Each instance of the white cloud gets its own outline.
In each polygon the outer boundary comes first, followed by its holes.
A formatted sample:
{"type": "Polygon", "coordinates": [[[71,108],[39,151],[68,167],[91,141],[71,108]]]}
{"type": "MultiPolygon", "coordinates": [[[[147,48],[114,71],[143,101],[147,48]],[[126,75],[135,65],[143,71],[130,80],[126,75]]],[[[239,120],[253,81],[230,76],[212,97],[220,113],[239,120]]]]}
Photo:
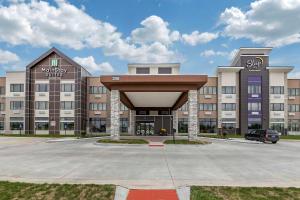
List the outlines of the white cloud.
{"type": "Polygon", "coordinates": [[[153,62],[160,62],[179,61],[177,54],[168,48],[167,44],[179,39],[179,32],[175,31],[170,32],[167,28],[168,23],[163,21],[161,18],[152,16],[144,20],[141,25],[145,26],[134,33],[134,38],[138,43],[146,43],[148,44],[137,44],[122,38],[122,33],[118,32],[116,27],[108,23],[93,18],[80,9],[69,3],[63,0],[56,0],[57,5],[51,5],[47,2],[43,1],[39,1],[23,2],[17,1],[7,6],[0,6],[0,40],[13,45],[28,44],[32,46],[45,47],[58,44],[75,49],[80,49],[88,47],[95,48],[102,48],[105,55],[112,55],[131,62],[138,62],[142,61],[153,62]],[[147,35],[145,42],[142,42],[141,37],[143,30],[156,30],[157,35],[147,35]],[[160,35],[162,33],[167,35],[160,35]]]}
{"type": "Polygon", "coordinates": [[[288,78],[295,79],[300,79],[300,71],[294,71],[296,72],[292,72],[288,74],[288,78]]]}
{"type": "Polygon", "coordinates": [[[211,50],[206,50],[202,52],[201,53],[200,55],[204,57],[219,56],[224,56],[228,55],[228,52],[219,51],[215,51],[210,49],[211,50]]]}
{"type": "Polygon", "coordinates": [[[220,16],[220,23],[224,25],[224,35],[231,37],[235,39],[246,38],[251,40],[256,43],[271,46],[277,47],[300,42],[300,28],[299,24],[300,16],[300,0],[256,0],[250,4],[250,9],[244,12],[240,9],[235,7],[227,8],[225,10],[220,16]]]}
{"type": "Polygon", "coordinates": [[[182,37],[183,41],[188,44],[192,46],[197,46],[195,45],[207,43],[213,40],[218,38],[218,33],[213,33],[205,32],[201,33],[198,31],[194,31],[190,34],[183,34],[182,37]]]}
{"type": "Polygon", "coordinates": [[[95,61],[95,60],[93,56],[89,56],[87,57],[75,57],[73,58],[75,62],[76,62],[87,69],[88,71],[93,73],[94,72],[110,73],[114,72],[114,70],[110,63],[106,62],[105,62],[98,64],[95,61]]]}
{"type": "Polygon", "coordinates": [[[210,49],[211,50],[206,50],[200,53],[201,56],[206,57],[210,57],[219,56],[226,57],[230,60],[234,58],[235,55],[238,50],[239,49],[233,49],[233,50],[229,52],[225,51],[217,51],[210,49]]]}
{"type": "Polygon", "coordinates": [[[15,63],[19,61],[19,59],[18,55],[15,54],[15,53],[8,51],[0,49],[0,64],[6,64],[15,63]]]}
{"type": "Polygon", "coordinates": [[[134,29],[131,33],[131,38],[134,43],[144,44],[149,43],[155,42],[159,42],[163,44],[168,45],[180,39],[180,33],[177,31],[171,31],[168,27],[168,23],[158,16],[153,15],[147,18],[141,22],[142,28],[138,28],[134,29]]]}

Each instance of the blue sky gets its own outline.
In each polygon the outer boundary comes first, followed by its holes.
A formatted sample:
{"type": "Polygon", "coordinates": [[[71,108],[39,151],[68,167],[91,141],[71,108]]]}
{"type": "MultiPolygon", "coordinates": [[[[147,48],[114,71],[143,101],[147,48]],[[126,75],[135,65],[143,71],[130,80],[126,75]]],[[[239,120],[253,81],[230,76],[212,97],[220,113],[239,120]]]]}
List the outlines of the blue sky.
{"type": "Polygon", "coordinates": [[[6,70],[24,70],[26,65],[53,46],[59,49],[96,75],[103,74],[123,74],[127,72],[127,63],[136,62],[181,62],[181,72],[185,74],[206,74],[213,75],[217,66],[229,65],[233,55],[239,47],[258,47],[269,46],[274,47],[270,59],[273,66],[296,66],[291,76],[300,78],[300,60],[299,56],[300,28],[298,23],[300,19],[300,0],[259,0],[255,1],[213,0],[130,0],[106,0],[94,1],[90,0],[24,1],[16,0],[6,1],[0,0],[0,75],[4,75],[6,70]]]}

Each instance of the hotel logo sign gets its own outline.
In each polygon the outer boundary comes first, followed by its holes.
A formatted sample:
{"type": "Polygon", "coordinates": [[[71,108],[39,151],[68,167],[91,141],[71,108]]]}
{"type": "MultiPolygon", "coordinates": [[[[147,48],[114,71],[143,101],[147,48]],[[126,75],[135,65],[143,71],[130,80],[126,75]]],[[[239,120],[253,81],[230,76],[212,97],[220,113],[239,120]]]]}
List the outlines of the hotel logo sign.
{"type": "Polygon", "coordinates": [[[249,71],[261,71],[261,70],[263,63],[263,59],[260,57],[256,57],[254,58],[248,59],[246,62],[246,67],[248,70],[249,71]]]}
{"type": "Polygon", "coordinates": [[[60,67],[56,67],[44,68],[43,66],[42,71],[44,74],[45,72],[45,76],[48,77],[63,77],[64,74],[67,73],[67,69],[59,68],[60,67]]]}

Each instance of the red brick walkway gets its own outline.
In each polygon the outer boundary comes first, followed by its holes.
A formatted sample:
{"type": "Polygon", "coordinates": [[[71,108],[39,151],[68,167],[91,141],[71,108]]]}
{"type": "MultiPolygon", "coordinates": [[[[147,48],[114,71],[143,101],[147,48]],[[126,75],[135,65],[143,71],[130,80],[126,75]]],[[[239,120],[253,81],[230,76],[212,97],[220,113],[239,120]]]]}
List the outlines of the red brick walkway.
{"type": "Polygon", "coordinates": [[[177,195],[176,190],[148,190],[132,189],[134,190],[129,190],[129,193],[127,197],[127,200],[179,200],[177,195]]]}

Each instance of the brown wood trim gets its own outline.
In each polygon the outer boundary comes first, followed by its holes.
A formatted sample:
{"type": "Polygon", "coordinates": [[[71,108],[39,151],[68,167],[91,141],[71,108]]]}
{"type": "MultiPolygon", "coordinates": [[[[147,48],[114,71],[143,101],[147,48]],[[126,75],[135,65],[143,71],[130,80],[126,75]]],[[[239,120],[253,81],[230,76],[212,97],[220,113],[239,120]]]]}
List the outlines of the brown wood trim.
{"type": "Polygon", "coordinates": [[[120,92],[120,101],[128,108],[132,110],[136,109],[135,108],[131,101],[129,99],[124,92],[120,92]]]}
{"type": "Polygon", "coordinates": [[[178,109],[188,101],[188,92],[184,92],[184,94],[183,92],[172,107],[172,110],[176,110],[178,109]]]}
{"type": "Polygon", "coordinates": [[[167,92],[168,91],[173,92],[177,91],[181,92],[185,92],[189,90],[199,89],[201,87],[207,82],[207,75],[118,75],[114,76],[101,76],[100,79],[103,85],[109,89],[109,90],[113,89],[122,91],[127,92],[148,92],[163,91],[167,92]]]}

